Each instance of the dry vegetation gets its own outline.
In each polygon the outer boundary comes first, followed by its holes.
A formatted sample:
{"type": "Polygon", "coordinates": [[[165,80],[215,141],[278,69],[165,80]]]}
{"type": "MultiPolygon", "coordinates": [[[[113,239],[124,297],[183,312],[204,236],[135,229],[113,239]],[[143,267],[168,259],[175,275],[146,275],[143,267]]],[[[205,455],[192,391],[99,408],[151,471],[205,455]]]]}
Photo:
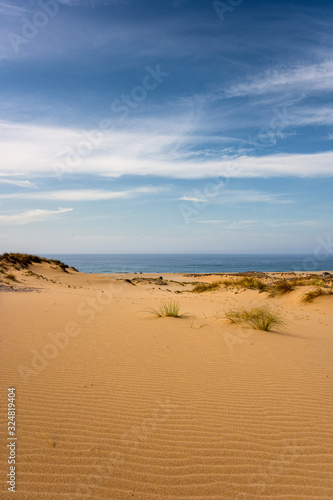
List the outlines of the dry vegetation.
{"type": "Polygon", "coordinates": [[[213,291],[219,289],[220,287],[220,282],[214,281],[216,282],[208,283],[199,283],[196,285],[195,286],[192,291],[194,293],[201,293],[209,291],[213,291]]]}
{"type": "Polygon", "coordinates": [[[225,316],[231,323],[235,323],[246,324],[250,326],[255,329],[266,331],[270,331],[273,327],[277,326],[281,326],[284,324],[282,320],[279,315],[271,311],[264,307],[255,307],[257,308],[247,309],[243,308],[239,309],[232,309],[226,312],[225,316]]]}
{"type": "Polygon", "coordinates": [[[148,309],[148,312],[158,317],[171,317],[180,318],[181,316],[179,313],[180,307],[178,302],[170,300],[171,301],[162,301],[160,305],[157,309],[151,308],[148,309]]]}
{"type": "Polygon", "coordinates": [[[48,259],[44,257],[41,257],[34,255],[18,253],[5,253],[0,256],[0,268],[2,271],[7,269],[13,267],[18,270],[21,269],[27,269],[31,264],[36,263],[41,263],[45,262],[59,267],[65,272],[67,272],[68,265],[65,264],[59,260],[55,259],[48,259]]]}
{"type": "Polygon", "coordinates": [[[313,302],[314,299],[318,297],[323,296],[333,295],[333,288],[328,289],[324,289],[319,286],[316,287],[316,288],[307,292],[303,294],[302,298],[302,302],[309,303],[313,302]]]}

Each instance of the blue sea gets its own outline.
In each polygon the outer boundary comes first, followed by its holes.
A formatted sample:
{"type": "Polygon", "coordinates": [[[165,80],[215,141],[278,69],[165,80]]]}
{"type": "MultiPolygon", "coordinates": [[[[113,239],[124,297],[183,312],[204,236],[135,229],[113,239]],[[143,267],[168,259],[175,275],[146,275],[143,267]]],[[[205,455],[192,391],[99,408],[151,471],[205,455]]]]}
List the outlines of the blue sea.
{"type": "Polygon", "coordinates": [[[50,254],[45,257],[58,259],[70,266],[74,266],[78,271],[86,273],[200,273],[219,273],[255,271],[265,272],[316,271],[333,271],[333,255],[300,255],[275,255],[269,254],[264,255],[206,254],[135,254],[129,255],[125,254],[50,254]]]}

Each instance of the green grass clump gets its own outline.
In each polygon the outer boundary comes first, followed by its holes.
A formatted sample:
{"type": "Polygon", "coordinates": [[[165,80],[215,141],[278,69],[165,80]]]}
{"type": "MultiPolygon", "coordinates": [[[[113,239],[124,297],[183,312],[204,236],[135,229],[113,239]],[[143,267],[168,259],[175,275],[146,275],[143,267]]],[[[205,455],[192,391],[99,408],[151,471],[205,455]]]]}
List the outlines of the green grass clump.
{"type": "Polygon", "coordinates": [[[309,285],[320,287],[323,285],[323,280],[318,278],[314,278],[310,280],[309,285]]]}
{"type": "Polygon", "coordinates": [[[180,307],[178,302],[170,300],[171,301],[162,301],[160,305],[157,309],[149,308],[149,312],[158,317],[173,317],[178,318],[180,317],[179,312],[180,307]]]}
{"type": "Polygon", "coordinates": [[[265,331],[269,331],[276,326],[283,325],[283,322],[278,314],[271,312],[267,308],[263,307],[257,307],[247,310],[244,308],[236,310],[230,310],[225,313],[226,318],[232,323],[242,323],[247,324],[254,329],[265,331]]]}
{"type": "Polygon", "coordinates": [[[219,282],[216,281],[212,283],[198,283],[192,290],[193,293],[203,293],[203,292],[216,290],[220,288],[220,286],[219,282]]]}
{"type": "Polygon", "coordinates": [[[6,278],[13,281],[17,281],[16,276],[14,274],[10,273],[9,272],[6,276],[5,274],[5,278],[6,278]]]}
{"type": "Polygon", "coordinates": [[[332,295],[333,293],[333,288],[328,289],[330,290],[325,290],[319,286],[314,289],[307,292],[302,296],[302,302],[309,303],[313,302],[314,299],[321,296],[325,296],[332,295]]]}

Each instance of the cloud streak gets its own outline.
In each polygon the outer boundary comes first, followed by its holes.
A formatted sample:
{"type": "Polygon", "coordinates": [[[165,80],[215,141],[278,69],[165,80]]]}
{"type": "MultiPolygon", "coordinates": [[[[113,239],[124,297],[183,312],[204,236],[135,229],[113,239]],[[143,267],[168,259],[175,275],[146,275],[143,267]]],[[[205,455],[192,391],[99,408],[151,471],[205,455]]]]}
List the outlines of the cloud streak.
{"type": "Polygon", "coordinates": [[[333,91],[333,61],[329,60],[313,65],[304,65],[286,70],[271,69],[264,74],[256,77],[245,83],[238,84],[231,87],[225,91],[225,95],[229,97],[252,96],[280,91],[288,87],[288,91],[292,88],[301,89],[308,92],[319,91],[333,91]]]}
{"type": "Polygon", "coordinates": [[[67,213],[72,211],[72,208],[60,208],[57,210],[48,210],[36,209],[15,214],[11,215],[0,215],[0,225],[23,225],[32,223],[45,221],[50,219],[57,215],[67,213]]]}
{"type": "Polygon", "coordinates": [[[221,185],[220,195],[209,199],[194,197],[196,196],[184,196],[178,199],[184,201],[204,203],[217,204],[219,205],[224,204],[255,203],[289,204],[294,202],[292,200],[284,199],[282,194],[276,194],[266,193],[262,191],[256,190],[241,190],[225,189],[221,185]]]}
{"type": "Polygon", "coordinates": [[[279,177],[320,177],[333,175],[333,151],[320,152],[309,154],[274,154],[255,157],[223,154],[220,159],[201,158],[190,161],[184,148],[189,146],[190,137],[181,133],[181,129],[178,136],[166,129],[165,134],[149,132],[145,133],[134,130],[119,132],[105,132],[103,143],[91,151],[91,154],[78,155],[79,144],[87,140],[87,131],[25,125],[7,124],[1,123],[0,128],[1,146],[3,159],[0,170],[3,175],[23,174],[27,177],[41,176],[54,178],[59,174],[93,174],[100,176],[120,177],[125,175],[148,176],[181,179],[203,179],[213,177],[226,176],[232,178],[279,177]]]}
{"type": "Polygon", "coordinates": [[[37,192],[30,193],[10,194],[0,195],[0,199],[23,199],[38,200],[61,201],[73,201],[77,202],[84,201],[98,201],[118,199],[127,199],[142,195],[153,195],[170,190],[167,186],[150,186],[120,191],[111,191],[100,189],[65,190],[37,192]]]}

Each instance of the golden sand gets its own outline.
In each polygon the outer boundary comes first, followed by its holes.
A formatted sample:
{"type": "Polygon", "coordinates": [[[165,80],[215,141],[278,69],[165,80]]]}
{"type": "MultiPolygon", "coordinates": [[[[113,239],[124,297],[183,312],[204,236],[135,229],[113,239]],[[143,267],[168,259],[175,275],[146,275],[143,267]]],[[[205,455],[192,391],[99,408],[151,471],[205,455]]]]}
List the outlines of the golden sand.
{"type": "Polygon", "coordinates": [[[203,276],[163,275],[163,284],[157,280],[158,275],[85,275],[71,270],[67,273],[44,263],[30,266],[30,271],[15,271],[19,283],[13,285],[26,291],[0,291],[1,321],[1,416],[7,415],[7,387],[16,387],[17,425],[16,494],[8,492],[5,477],[8,471],[7,428],[2,426],[1,467],[3,471],[0,498],[37,499],[204,499],[274,499],[295,500],[332,498],[332,456],[333,296],[320,297],[308,305],[299,301],[307,287],[300,287],[288,294],[272,298],[258,291],[223,287],[215,291],[192,294],[193,282],[213,282],[217,277],[203,276]],[[283,317],[284,325],[269,332],[229,324],[223,317],[229,308],[265,305],[283,317]],[[158,308],[162,300],[177,300],[180,306],[181,318],[159,318],[147,312],[149,308],[158,308]]]}

